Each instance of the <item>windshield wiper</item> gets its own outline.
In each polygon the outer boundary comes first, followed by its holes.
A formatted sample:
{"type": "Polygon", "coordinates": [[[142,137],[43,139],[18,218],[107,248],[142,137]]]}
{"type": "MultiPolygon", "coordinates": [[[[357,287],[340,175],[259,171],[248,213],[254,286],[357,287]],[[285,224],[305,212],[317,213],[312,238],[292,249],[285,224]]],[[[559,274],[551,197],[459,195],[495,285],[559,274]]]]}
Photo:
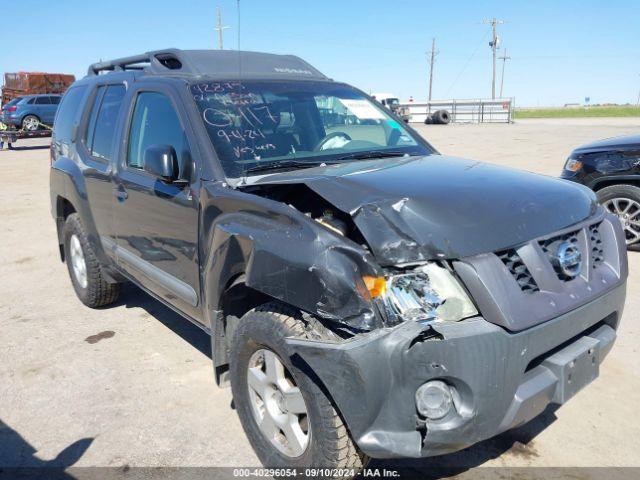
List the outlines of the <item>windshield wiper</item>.
{"type": "Polygon", "coordinates": [[[330,162],[315,161],[313,162],[307,161],[285,160],[287,161],[282,161],[259,164],[255,165],[244,170],[244,173],[256,172],[263,171],[274,170],[284,168],[309,168],[319,166],[330,163],[330,162]]]}
{"type": "Polygon", "coordinates": [[[244,174],[255,172],[292,168],[308,168],[339,163],[346,160],[357,160],[381,158],[400,157],[411,154],[399,151],[375,151],[356,152],[344,155],[330,160],[320,161],[287,160],[260,164],[255,165],[244,170],[244,174]]]}
{"type": "Polygon", "coordinates": [[[365,159],[386,158],[395,157],[401,157],[405,155],[405,153],[400,151],[377,151],[373,150],[375,151],[356,152],[344,155],[337,158],[337,160],[347,160],[352,159],[356,160],[365,159]]]}

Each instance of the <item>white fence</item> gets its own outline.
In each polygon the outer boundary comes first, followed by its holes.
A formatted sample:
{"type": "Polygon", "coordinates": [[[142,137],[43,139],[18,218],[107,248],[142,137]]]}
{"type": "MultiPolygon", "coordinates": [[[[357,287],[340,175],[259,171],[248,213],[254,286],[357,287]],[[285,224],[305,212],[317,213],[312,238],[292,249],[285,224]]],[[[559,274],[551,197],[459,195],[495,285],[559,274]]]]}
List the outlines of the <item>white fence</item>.
{"type": "Polygon", "coordinates": [[[504,99],[483,99],[433,101],[425,103],[403,103],[402,106],[408,107],[410,115],[410,122],[424,123],[427,116],[438,110],[447,110],[451,117],[451,122],[458,123],[509,123],[513,121],[513,113],[515,102],[513,98],[508,98],[504,99]]]}

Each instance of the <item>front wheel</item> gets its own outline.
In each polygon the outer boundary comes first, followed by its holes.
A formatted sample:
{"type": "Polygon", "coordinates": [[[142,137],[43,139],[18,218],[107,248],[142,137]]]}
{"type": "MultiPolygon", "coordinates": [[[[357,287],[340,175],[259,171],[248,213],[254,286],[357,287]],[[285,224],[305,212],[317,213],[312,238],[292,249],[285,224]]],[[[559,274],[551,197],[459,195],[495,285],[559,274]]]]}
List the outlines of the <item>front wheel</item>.
{"type": "Polygon", "coordinates": [[[632,185],[620,184],[603,188],[597,192],[599,202],[610,212],[616,215],[621,222],[625,235],[627,246],[637,248],[640,244],[640,188],[632,185]]]}
{"type": "Polygon", "coordinates": [[[246,434],[259,459],[267,468],[295,468],[316,467],[353,470],[354,475],[365,466],[369,459],[355,445],[341,417],[330,400],[306,373],[293,365],[284,337],[305,337],[305,327],[299,313],[277,303],[269,303],[253,310],[243,316],[233,334],[230,359],[231,385],[236,409],[246,434]]]}

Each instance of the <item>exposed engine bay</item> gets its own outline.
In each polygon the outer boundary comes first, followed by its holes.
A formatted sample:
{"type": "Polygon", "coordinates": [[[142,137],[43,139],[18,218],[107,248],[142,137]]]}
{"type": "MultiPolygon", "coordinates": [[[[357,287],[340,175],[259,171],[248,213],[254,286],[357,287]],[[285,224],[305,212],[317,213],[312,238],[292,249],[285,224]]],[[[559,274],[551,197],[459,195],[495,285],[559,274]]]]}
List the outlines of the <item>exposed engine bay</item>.
{"type": "Polygon", "coordinates": [[[304,184],[266,184],[241,187],[243,191],[286,204],[298,210],[333,232],[343,236],[357,243],[365,248],[369,248],[366,241],[349,215],[337,209],[327,201],[304,184]]]}

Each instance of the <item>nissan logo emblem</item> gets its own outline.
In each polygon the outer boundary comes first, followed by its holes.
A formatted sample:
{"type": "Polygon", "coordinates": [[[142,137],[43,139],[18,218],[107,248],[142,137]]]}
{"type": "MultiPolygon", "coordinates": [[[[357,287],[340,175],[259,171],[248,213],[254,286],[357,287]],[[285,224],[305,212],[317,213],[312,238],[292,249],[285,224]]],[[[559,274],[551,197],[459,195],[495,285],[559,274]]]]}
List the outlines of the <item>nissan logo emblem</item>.
{"type": "Polygon", "coordinates": [[[556,264],[564,275],[570,278],[574,278],[580,274],[582,266],[582,255],[577,245],[568,241],[563,241],[558,247],[555,257],[556,264]]]}

